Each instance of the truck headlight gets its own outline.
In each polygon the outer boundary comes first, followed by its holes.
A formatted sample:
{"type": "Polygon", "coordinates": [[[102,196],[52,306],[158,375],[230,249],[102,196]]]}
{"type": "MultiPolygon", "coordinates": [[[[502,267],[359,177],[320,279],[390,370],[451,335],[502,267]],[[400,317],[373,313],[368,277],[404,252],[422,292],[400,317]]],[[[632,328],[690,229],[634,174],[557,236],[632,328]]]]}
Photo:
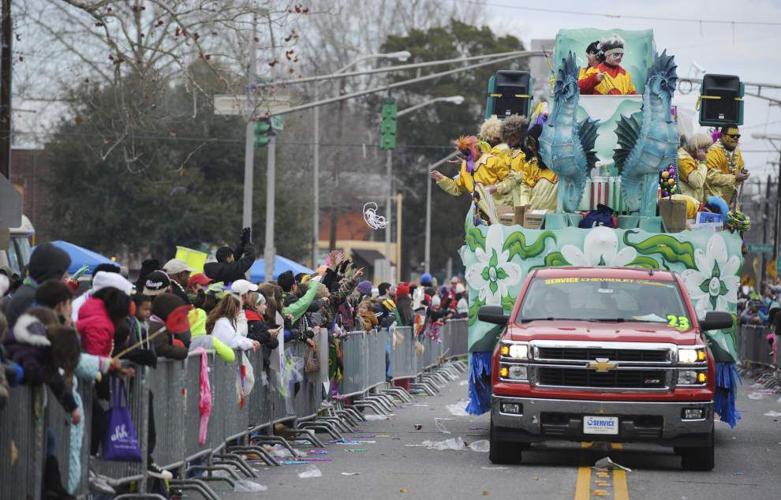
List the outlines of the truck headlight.
{"type": "Polygon", "coordinates": [[[706,371],[688,370],[680,370],[678,373],[678,385],[703,385],[707,383],[708,377],[706,371]]]}
{"type": "Polygon", "coordinates": [[[528,359],[529,355],[529,348],[528,344],[512,343],[503,343],[500,349],[500,353],[503,357],[507,357],[515,359],[528,359]]]}
{"type": "Polygon", "coordinates": [[[683,349],[678,349],[678,362],[682,364],[691,364],[704,362],[706,360],[706,356],[705,349],[701,348],[695,349],[690,349],[687,348],[683,349]]]}
{"type": "Polygon", "coordinates": [[[526,365],[514,365],[502,364],[500,370],[500,377],[504,379],[515,381],[526,381],[528,378],[527,372],[528,373],[526,365]]]}

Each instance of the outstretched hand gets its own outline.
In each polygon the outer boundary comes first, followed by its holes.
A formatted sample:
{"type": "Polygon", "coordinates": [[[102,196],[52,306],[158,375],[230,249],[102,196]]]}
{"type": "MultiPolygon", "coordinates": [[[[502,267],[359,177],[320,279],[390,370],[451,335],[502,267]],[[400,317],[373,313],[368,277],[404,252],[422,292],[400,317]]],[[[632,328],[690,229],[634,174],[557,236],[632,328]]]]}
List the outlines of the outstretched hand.
{"type": "Polygon", "coordinates": [[[432,179],[437,182],[445,177],[442,173],[437,170],[433,170],[430,174],[432,179]]]}

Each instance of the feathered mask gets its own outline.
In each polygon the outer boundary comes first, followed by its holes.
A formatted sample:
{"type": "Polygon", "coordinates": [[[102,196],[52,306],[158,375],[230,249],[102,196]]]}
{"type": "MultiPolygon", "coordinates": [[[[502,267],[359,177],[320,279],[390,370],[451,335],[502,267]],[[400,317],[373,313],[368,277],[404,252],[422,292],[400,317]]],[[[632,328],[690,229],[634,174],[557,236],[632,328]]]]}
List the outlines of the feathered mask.
{"type": "Polygon", "coordinates": [[[466,161],[466,165],[468,173],[474,173],[476,167],[475,163],[479,158],[481,154],[477,137],[473,136],[460,136],[455,142],[456,148],[466,161]]]}

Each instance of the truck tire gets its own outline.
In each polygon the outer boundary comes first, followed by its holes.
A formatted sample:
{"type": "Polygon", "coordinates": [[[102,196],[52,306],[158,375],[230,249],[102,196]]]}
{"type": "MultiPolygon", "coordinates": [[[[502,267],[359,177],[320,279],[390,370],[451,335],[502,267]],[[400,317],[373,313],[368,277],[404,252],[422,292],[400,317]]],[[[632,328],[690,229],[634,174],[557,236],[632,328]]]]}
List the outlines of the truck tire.
{"type": "Polygon", "coordinates": [[[714,433],[712,430],[710,437],[710,445],[705,447],[700,447],[680,448],[676,450],[681,456],[682,469],[689,471],[712,471],[715,465],[715,450],[714,433]]]}
{"type": "Polygon", "coordinates": [[[522,450],[529,447],[528,446],[524,447],[522,443],[502,441],[495,439],[494,434],[494,428],[491,423],[490,430],[490,441],[489,460],[494,464],[520,464],[522,457],[522,450]]]}

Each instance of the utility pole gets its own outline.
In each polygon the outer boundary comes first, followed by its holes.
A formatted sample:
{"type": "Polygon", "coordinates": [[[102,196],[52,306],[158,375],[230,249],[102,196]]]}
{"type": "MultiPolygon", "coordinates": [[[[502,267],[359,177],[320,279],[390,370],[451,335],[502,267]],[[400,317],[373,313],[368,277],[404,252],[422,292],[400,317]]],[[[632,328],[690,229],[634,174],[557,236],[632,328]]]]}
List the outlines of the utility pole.
{"type": "Polygon", "coordinates": [[[12,61],[12,40],[13,42],[11,11],[11,0],[2,0],[2,19],[1,23],[2,35],[2,53],[0,57],[0,72],[2,76],[0,83],[0,174],[10,180],[11,168],[11,122],[12,116],[11,109],[12,61]]]}
{"type": "MultiPolygon", "coordinates": [[[[320,137],[319,123],[320,107],[314,107],[314,137],[313,168],[314,172],[313,182],[314,198],[312,246],[312,269],[316,269],[318,264],[319,223],[320,225],[319,208],[320,203],[319,194],[319,135],[320,137]]],[[[314,85],[314,101],[319,100],[318,89],[318,85],[314,85]]]]}
{"type": "MultiPolygon", "coordinates": [[[[255,122],[253,117],[248,117],[245,129],[245,164],[244,175],[243,198],[242,227],[252,227],[252,221],[254,174],[254,130],[255,122]]],[[[252,102],[252,97],[255,93],[256,75],[256,58],[257,18],[253,14],[253,29],[250,44],[249,55],[250,59],[249,64],[247,90],[248,102],[252,102]]]]}
{"type": "MultiPolygon", "coordinates": [[[[772,180],[770,175],[767,176],[766,195],[763,201],[763,230],[762,243],[767,245],[769,215],[771,184],[772,180]]],[[[766,253],[762,253],[762,260],[761,281],[765,283],[768,263],[768,258],[766,253]]]]}
{"type": "Polygon", "coordinates": [[[265,276],[265,280],[269,281],[273,279],[273,275],[275,256],[275,248],[274,244],[275,232],[274,221],[275,223],[275,155],[276,135],[272,128],[270,131],[270,140],[268,144],[267,157],[267,179],[266,202],[266,217],[265,240],[264,254],[265,276]]]}

